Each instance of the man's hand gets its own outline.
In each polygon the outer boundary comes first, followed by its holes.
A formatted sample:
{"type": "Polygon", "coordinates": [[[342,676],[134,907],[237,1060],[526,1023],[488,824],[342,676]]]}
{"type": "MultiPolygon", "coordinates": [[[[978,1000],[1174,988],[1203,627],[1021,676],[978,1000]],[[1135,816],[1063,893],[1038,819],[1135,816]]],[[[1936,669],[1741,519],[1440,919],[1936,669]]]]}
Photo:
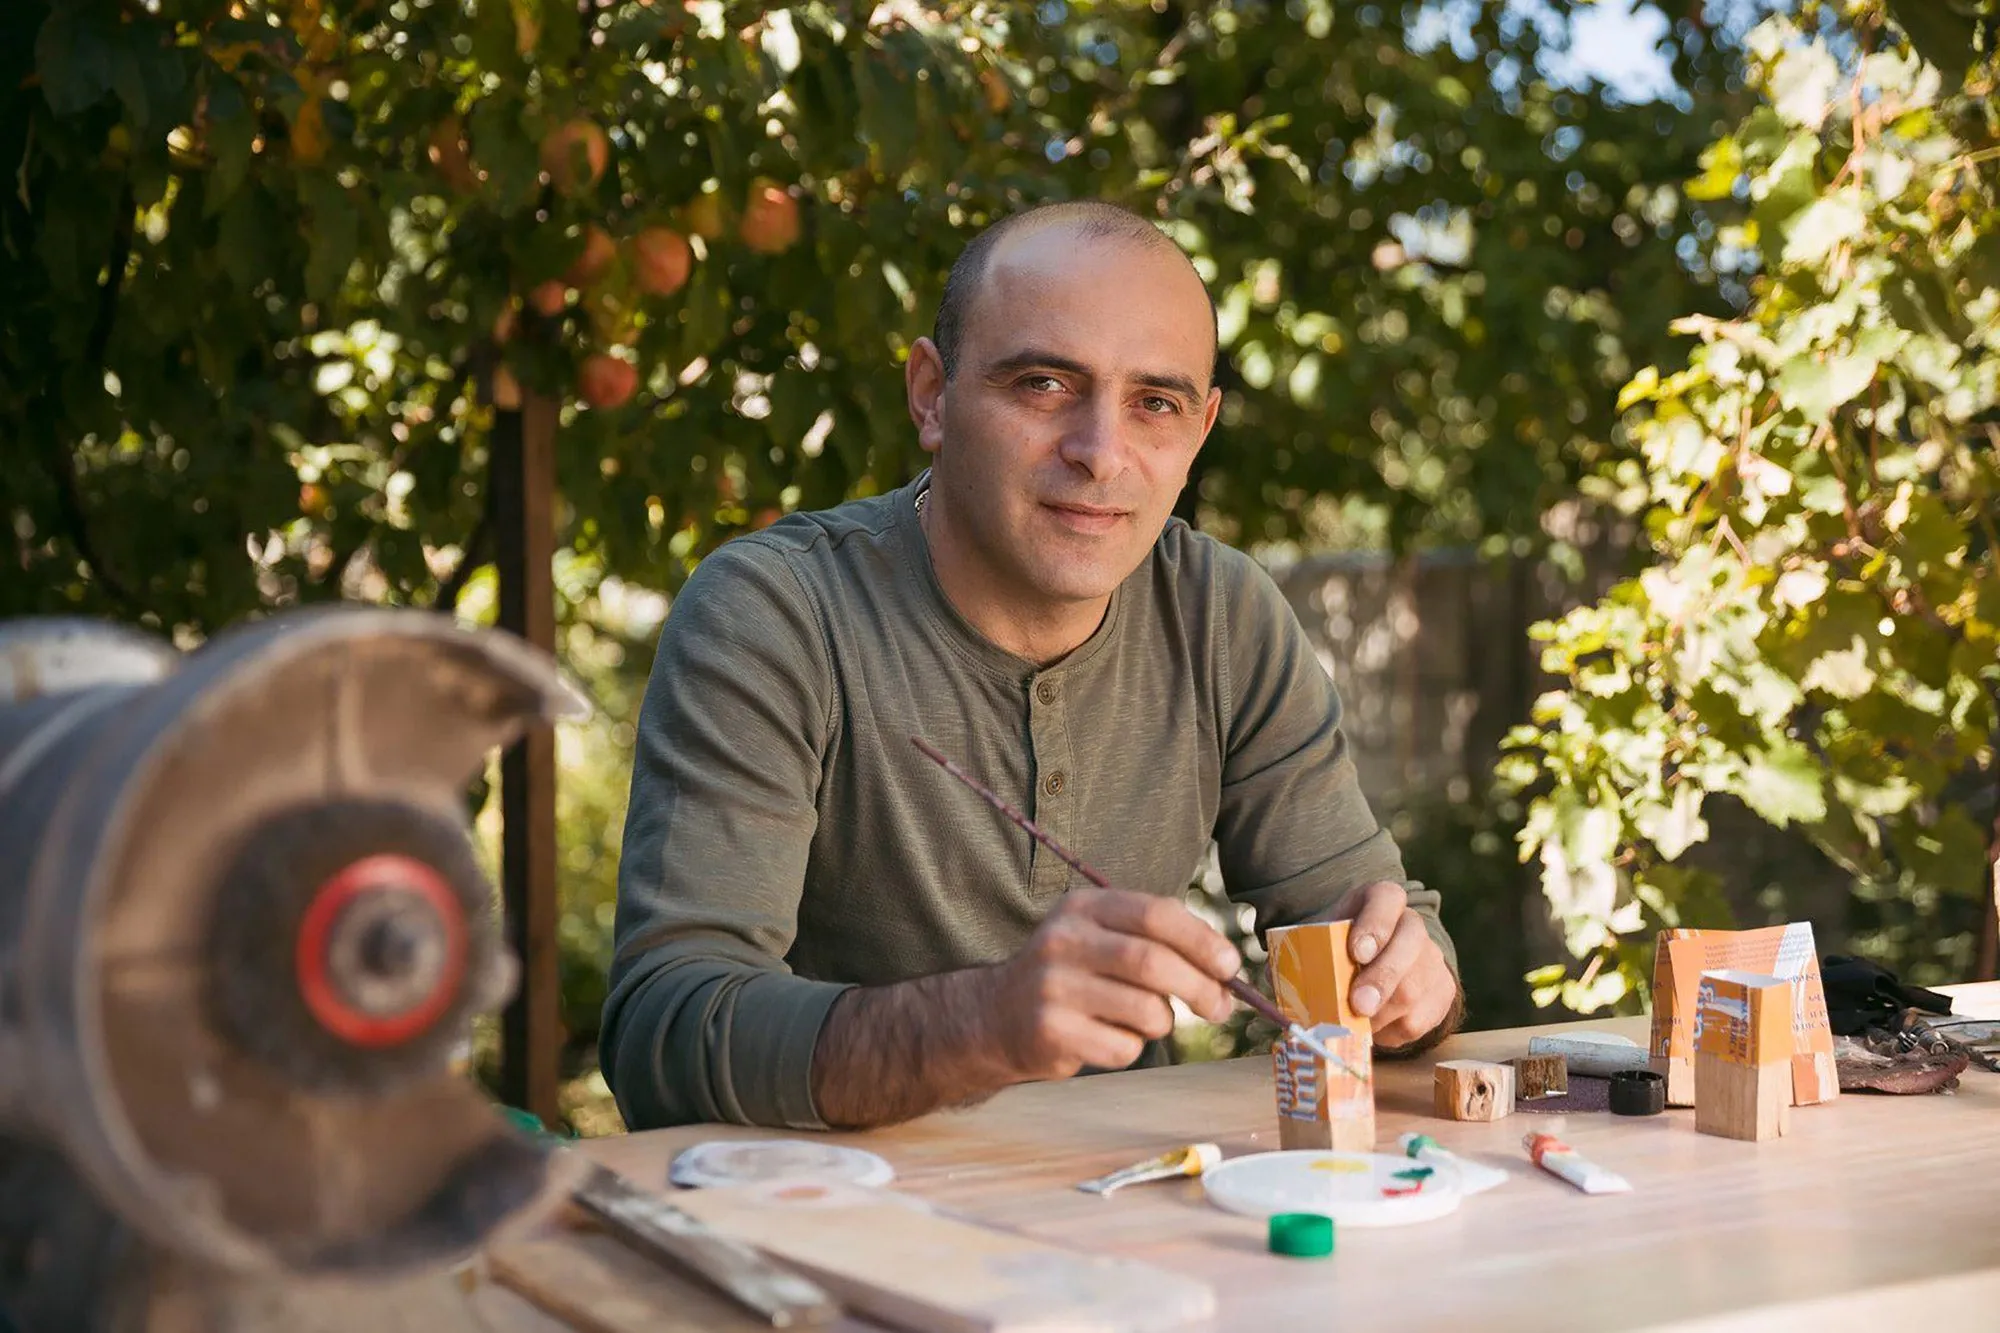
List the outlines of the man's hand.
{"type": "Polygon", "coordinates": [[[1011,1071],[1023,1080],[1065,1078],[1087,1065],[1115,1070],[1137,1059],[1147,1039],[1167,1038],[1175,1026],[1169,997],[1178,997],[1194,1012],[1216,1023],[1226,1019],[1233,1005],[1221,983],[1240,969],[1240,955],[1229,941],[1176,900],[1117,889],[1074,889],[1065,895],[1018,954],[994,969],[993,1043],[1011,1071]]]}
{"type": "Polygon", "coordinates": [[[1220,982],[1238,971],[1241,959],[1234,946],[1176,900],[1120,890],[1073,889],[1062,898],[1020,952],[1006,962],[842,993],[829,1011],[816,1045],[811,1074],[815,1107],[834,1128],[855,1129],[900,1122],[942,1107],[968,1105],[1016,1082],[1069,1077],[1086,1065],[1118,1069],[1137,1059],[1147,1038],[1165,1038],[1173,1029],[1172,996],[1214,1022],[1227,1018],[1232,1004],[1220,982]]]}
{"type": "Polygon", "coordinates": [[[1372,1018],[1376,1045],[1390,1049],[1408,1046],[1434,1034],[1459,1011],[1458,984],[1438,944],[1431,938],[1418,914],[1407,906],[1407,893],[1400,885],[1384,881],[1361,886],[1349,892],[1325,919],[1350,920],[1349,951],[1358,968],[1348,998],[1356,1012],[1372,1018]]]}

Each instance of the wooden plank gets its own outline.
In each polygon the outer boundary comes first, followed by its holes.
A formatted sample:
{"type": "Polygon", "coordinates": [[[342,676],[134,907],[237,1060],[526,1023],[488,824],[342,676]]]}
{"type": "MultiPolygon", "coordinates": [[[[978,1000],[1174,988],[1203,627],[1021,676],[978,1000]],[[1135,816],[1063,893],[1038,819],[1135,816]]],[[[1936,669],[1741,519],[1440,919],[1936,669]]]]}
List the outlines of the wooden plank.
{"type": "Polygon", "coordinates": [[[1076,1332],[1171,1328],[1208,1319],[1215,1311],[1215,1293],[1203,1283],[1146,1264],[1044,1243],[940,1214],[909,1196],[860,1186],[773,1181],[755,1185],[689,1191],[676,1202],[694,1217],[811,1275],[854,1311],[898,1327],[932,1333],[1015,1333],[1059,1329],[1076,1332]]]}
{"type": "Polygon", "coordinates": [[[838,1320],[840,1308],[823,1288],[762,1256],[745,1243],[712,1231],[664,1196],[638,1187],[614,1172],[598,1167],[573,1193],[573,1204],[621,1243],[653,1261],[670,1263],[727,1295],[741,1307],[778,1327],[825,1326],[838,1320]]]}
{"type": "Polygon", "coordinates": [[[709,1330],[765,1333],[771,1325],[748,1315],[729,1301],[605,1235],[592,1231],[562,1229],[494,1246],[485,1255],[491,1277],[578,1333],[693,1333],[709,1330]]]}
{"type": "MultiPolygon", "coordinates": [[[[1588,1198],[1527,1165],[1518,1117],[1494,1123],[1446,1123],[1433,1117],[1431,1058],[1375,1063],[1380,1142],[1410,1130],[1431,1135],[1451,1151],[1512,1170],[1510,1182],[1470,1200],[1446,1223],[1344,1234],[1330,1263],[1280,1263],[1265,1252],[1262,1224],[1209,1207],[1197,1179],[1131,1187],[1106,1200],[1075,1190],[1076,1182],[1189,1142],[1217,1142],[1227,1157],[1277,1148],[1269,1058],[1259,1057],[1025,1085],[969,1110],[933,1115],[889,1130],[825,1136],[882,1154],[898,1171],[897,1188],[957,1213],[1083,1253],[1124,1255],[1208,1282],[1220,1299],[1215,1327],[1534,1327],[1539,1333],[1698,1326],[1759,1310],[1763,1327],[1800,1327],[1790,1312],[1853,1303],[1858,1309],[1948,1311],[1946,1297],[2000,1288],[2000,1149],[2000,1076],[1969,1070],[1954,1097],[1849,1096],[1799,1114],[1786,1138],[1751,1145],[1697,1133],[1689,1110],[1636,1119],[1599,1114],[1562,1116],[1546,1127],[1635,1185],[1633,1194],[1588,1198]],[[1883,1217],[1918,1220],[1922,1244],[1883,1246],[1883,1217]]],[[[701,1140],[778,1137],[773,1132],[707,1125],[594,1140],[581,1150],[639,1181],[662,1181],[674,1153],[701,1140]]],[[[1438,1058],[1503,1060],[1524,1054],[1531,1035],[1581,1029],[1571,1024],[1457,1035],[1432,1053],[1438,1058]]],[[[1966,1016],[2000,1015],[2000,985],[1957,989],[1957,1009],[1966,1016]]],[[[1631,1017],[1589,1024],[1644,1041],[1648,1021],[1631,1017]]]]}
{"type": "MultiPolygon", "coordinates": [[[[520,985],[502,1016],[500,1096],[507,1104],[528,1109],[552,1127],[560,1123],[558,1092],[561,1041],[557,944],[558,916],[554,736],[547,728],[534,728],[504,753],[501,766],[502,838],[502,888],[507,943],[521,966],[520,985]]],[[[499,588],[499,625],[547,652],[554,652],[554,453],[558,406],[553,400],[530,394],[521,411],[496,413],[489,464],[499,588]]]]}

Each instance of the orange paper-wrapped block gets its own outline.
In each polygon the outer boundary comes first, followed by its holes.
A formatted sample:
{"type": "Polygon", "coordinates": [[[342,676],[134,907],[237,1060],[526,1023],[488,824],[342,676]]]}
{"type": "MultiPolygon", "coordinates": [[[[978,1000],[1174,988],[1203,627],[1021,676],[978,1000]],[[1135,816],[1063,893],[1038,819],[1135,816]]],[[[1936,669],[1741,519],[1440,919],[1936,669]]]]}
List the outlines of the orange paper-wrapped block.
{"type": "Polygon", "coordinates": [[[1367,1034],[1330,1023],[1311,1026],[1309,1033],[1341,1063],[1336,1066],[1293,1037],[1282,1037],[1273,1044],[1274,1080],[1282,1148],[1366,1152],[1374,1150],[1375,1121],[1371,1063],[1372,1043],[1367,1034]]]}
{"type": "Polygon", "coordinates": [[[1272,928],[1267,934],[1270,976],[1274,1000],[1287,1018],[1310,1028],[1317,1023],[1332,1023],[1369,1037],[1373,1035],[1370,1020],[1352,1010],[1348,997],[1355,969],[1349,953],[1349,921],[1272,928]]]}
{"type": "Polygon", "coordinates": [[[1754,1141],[1783,1135],[1789,1127],[1793,1038],[1790,982],[1777,977],[1734,970],[1709,972],[1700,979],[1696,1005],[1694,1070],[1696,1126],[1701,1132],[1754,1141]]]}
{"type": "Polygon", "coordinates": [[[1735,970],[1774,977],[1788,983],[1791,1038],[1788,1054],[1792,1103],[1802,1105],[1829,1102],[1839,1094],[1832,1039],[1811,925],[1804,922],[1745,931],[1679,929],[1660,932],[1655,964],[1650,1052],[1652,1067],[1667,1078],[1667,1102],[1679,1106],[1693,1105],[1696,1098],[1693,1037],[1699,990],[1704,972],[1735,970]]]}

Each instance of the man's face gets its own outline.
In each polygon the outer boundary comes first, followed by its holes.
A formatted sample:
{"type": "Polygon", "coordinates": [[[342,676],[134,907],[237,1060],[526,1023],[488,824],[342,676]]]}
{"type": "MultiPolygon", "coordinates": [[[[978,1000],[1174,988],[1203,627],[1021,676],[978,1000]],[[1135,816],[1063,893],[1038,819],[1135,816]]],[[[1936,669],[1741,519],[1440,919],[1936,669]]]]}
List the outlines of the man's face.
{"type": "Polygon", "coordinates": [[[947,497],[953,531],[984,567],[994,590],[1043,605],[1103,599],[1143,561],[1166,521],[1216,413],[1220,395],[1210,385],[1214,354],[1212,313],[1199,279],[1174,249],[1122,239],[1079,240],[1069,226],[1054,224],[1003,240],[991,259],[965,321],[958,366],[932,413],[919,416],[923,446],[937,454],[932,483],[947,497]]]}

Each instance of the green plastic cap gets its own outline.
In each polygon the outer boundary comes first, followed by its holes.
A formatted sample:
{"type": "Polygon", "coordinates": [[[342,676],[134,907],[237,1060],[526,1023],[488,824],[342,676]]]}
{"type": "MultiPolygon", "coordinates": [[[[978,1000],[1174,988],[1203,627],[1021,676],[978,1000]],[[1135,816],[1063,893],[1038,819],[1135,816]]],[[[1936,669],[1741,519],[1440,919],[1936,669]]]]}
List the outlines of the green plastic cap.
{"type": "Polygon", "coordinates": [[[1268,1245],[1271,1252],[1292,1257],[1317,1258],[1331,1255],[1335,1247],[1335,1230],[1333,1220],[1325,1215],[1306,1213],[1275,1214],[1269,1218],[1268,1245]]]}

